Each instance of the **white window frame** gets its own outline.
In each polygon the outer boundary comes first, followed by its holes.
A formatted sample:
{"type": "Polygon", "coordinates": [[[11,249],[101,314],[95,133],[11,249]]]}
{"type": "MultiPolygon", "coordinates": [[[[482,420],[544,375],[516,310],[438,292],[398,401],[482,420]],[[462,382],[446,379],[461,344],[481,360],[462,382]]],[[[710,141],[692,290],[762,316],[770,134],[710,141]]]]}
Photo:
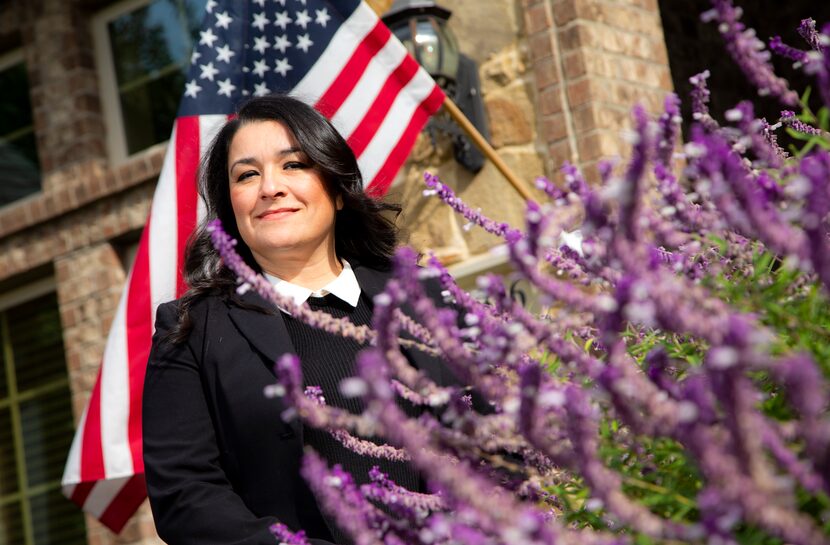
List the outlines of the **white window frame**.
{"type": "Polygon", "coordinates": [[[57,288],[54,277],[49,276],[1,294],[0,295],[0,312],[5,311],[13,307],[26,303],[26,302],[47,294],[51,292],[55,292],[57,288]]]}
{"type": "Polygon", "coordinates": [[[91,22],[100,93],[107,135],[106,141],[107,151],[111,164],[118,166],[134,156],[138,155],[145,150],[140,150],[132,155],[128,154],[127,149],[126,134],[120,101],[112,51],[112,46],[107,28],[109,23],[123,15],[149,5],[154,0],[126,0],[101,10],[92,17],[91,22]]]}
{"type": "Polygon", "coordinates": [[[0,71],[3,71],[11,67],[16,64],[23,62],[25,63],[25,59],[22,48],[18,48],[9,51],[0,55],[0,71]]]}

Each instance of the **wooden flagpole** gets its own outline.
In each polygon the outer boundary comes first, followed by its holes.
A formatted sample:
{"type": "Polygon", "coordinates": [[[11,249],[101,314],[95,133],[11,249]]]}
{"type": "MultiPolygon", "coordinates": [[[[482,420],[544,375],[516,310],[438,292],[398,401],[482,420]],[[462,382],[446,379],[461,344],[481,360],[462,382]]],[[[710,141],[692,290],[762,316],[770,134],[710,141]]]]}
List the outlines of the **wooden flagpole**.
{"type": "Polygon", "coordinates": [[[443,106],[447,111],[454,121],[458,123],[474,143],[505,177],[508,181],[525,200],[530,200],[532,197],[529,189],[523,181],[511,170],[494,149],[480,133],[453,101],[448,97],[446,97],[443,106]]]}

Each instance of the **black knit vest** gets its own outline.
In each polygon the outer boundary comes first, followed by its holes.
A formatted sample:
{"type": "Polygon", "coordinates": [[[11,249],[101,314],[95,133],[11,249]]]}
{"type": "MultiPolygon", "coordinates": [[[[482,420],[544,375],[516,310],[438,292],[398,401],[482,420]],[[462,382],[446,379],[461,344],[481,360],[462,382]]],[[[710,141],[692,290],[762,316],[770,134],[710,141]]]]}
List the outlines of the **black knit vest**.
{"type": "MultiPolygon", "coordinates": [[[[339,387],[341,380],[356,375],[355,358],[360,350],[367,347],[354,340],[338,336],[307,325],[284,313],[285,324],[296,351],[302,363],[303,380],[304,386],[321,386],[327,405],[344,409],[356,414],[362,412],[363,404],[359,399],[343,396],[339,387]]],[[[396,483],[416,492],[420,487],[420,475],[407,463],[365,457],[352,452],[324,431],[306,427],[303,432],[305,444],[310,446],[328,461],[329,465],[339,464],[353,476],[355,483],[359,485],[369,482],[368,473],[375,464],[396,483]]],[[[355,308],[332,294],[321,297],[310,297],[307,302],[312,309],[324,311],[335,317],[348,317],[355,325],[370,325],[372,315],[371,302],[363,292],[355,308]]],[[[350,543],[349,539],[333,525],[330,517],[325,517],[337,543],[350,543]]],[[[377,438],[367,438],[379,443],[377,438]]]]}

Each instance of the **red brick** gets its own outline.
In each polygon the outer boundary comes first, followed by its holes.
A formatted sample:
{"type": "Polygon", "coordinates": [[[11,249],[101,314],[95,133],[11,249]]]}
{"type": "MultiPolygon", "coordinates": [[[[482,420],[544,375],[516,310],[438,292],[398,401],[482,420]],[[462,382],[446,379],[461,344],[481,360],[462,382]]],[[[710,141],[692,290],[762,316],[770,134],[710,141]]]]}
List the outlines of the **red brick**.
{"type": "Polygon", "coordinates": [[[528,7],[525,12],[525,19],[528,33],[532,34],[551,28],[553,25],[553,21],[548,6],[544,3],[528,7]]]}
{"type": "Polygon", "coordinates": [[[538,89],[544,89],[554,84],[558,83],[559,79],[557,68],[557,64],[552,58],[537,62],[534,65],[534,72],[536,76],[536,84],[538,89]]]}
{"type": "Polygon", "coordinates": [[[547,89],[539,93],[540,111],[543,115],[554,114],[562,111],[562,99],[559,87],[555,86],[547,89]]]}

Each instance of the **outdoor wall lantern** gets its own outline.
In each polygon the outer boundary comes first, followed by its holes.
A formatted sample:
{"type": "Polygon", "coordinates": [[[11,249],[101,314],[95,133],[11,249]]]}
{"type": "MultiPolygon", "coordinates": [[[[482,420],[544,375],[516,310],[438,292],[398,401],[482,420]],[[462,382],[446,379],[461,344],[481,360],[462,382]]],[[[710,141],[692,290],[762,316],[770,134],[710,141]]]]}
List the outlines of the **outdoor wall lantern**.
{"type": "MultiPolygon", "coordinates": [[[[459,50],[456,38],[446,23],[452,12],[430,0],[395,0],[390,8],[382,17],[384,22],[421,65],[436,81],[484,137],[489,140],[489,135],[480,88],[477,64],[459,50]]],[[[472,143],[459,127],[445,116],[433,116],[426,129],[432,135],[437,131],[448,133],[452,138],[456,160],[471,172],[478,172],[484,164],[484,156],[472,143]]]]}

